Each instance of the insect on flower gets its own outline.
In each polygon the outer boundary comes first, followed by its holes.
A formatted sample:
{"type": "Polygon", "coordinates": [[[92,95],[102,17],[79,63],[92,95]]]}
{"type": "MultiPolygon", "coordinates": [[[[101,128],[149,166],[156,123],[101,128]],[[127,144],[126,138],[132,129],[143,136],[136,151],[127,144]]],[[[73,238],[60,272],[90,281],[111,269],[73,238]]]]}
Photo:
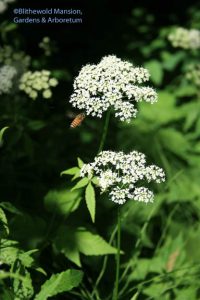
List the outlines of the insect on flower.
{"type": "Polygon", "coordinates": [[[75,128],[81,125],[83,121],[85,118],[85,114],[83,113],[81,113],[77,115],[72,122],[71,121],[70,127],[74,129],[75,128]]]}

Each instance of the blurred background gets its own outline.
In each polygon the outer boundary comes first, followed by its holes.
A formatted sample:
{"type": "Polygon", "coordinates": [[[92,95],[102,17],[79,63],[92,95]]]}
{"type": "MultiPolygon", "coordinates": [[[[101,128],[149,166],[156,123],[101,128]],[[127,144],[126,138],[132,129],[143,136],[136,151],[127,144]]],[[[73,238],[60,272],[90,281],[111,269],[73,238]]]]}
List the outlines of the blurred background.
{"type": "MultiPolygon", "coordinates": [[[[70,106],[69,99],[73,89],[73,81],[82,66],[88,63],[98,63],[103,56],[113,54],[136,65],[145,67],[150,71],[151,79],[149,85],[157,89],[159,101],[153,105],[142,103],[138,104],[139,115],[129,124],[119,122],[112,117],[106,142],[105,149],[129,151],[135,149],[145,153],[149,162],[163,167],[167,175],[167,181],[162,185],[153,187],[156,195],[154,204],[127,203],[122,209],[124,215],[122,225],[122,249],[125,253],[122,257],[120,299],[125,300],[130,299],[138,290],[137,299],[164,299],[189,300],[200,299],[199,279],[200,275],[200,188],[199,184],[200,180],[200,66],[199,62],[200,44],[198,33],[192,44],[188,44],[187,33],[176,34],[177,28],[200,29],[200,10],[198,1],[176,1],[169,3],[158,1],[123,1],[119,3],[112,1],[45,1],[41,2],[20,0],[12,1],[0,0],[0,128],[9,127],[4,133],[0,148],[0,206],[6,215],[10,232],[8,238],[2,225],[2,238],[17,241],[23,251],[39,249],[34,258],[38,266],[44,269],[48,276],[69,268],[81,268],[86,274],[83,281],[84,288],[91,292],[102,265],[105,252],[88,254],[87,251],[75,251],[73,257],[67,247],[74,243],[74,228],[83,227],[109,241],[116,221],[116,207],[97,193],[97,219],[95,224],[91,223],[83,198],[83,191],[69,192],[74,183],[67,177],[59,176],[63,170],[77,165],[77,156],[85,162],[91,161],[97,153],[104,124],[101,119],[87,117],[79,128],[72,130],[69,125],[78,111],[70,106]],[[82,24],[16,24],[12,21],[14,16],[13,8],[45,8],[82,9],[82,24]],[[31,93],[26,73],[44,70],[51,71],[43,75],[55,79],[46,89],[51,92],[43,93],[41,87],[37,94],[31,93]],[[68,241],[61,241],[62,231],[66,226],[68,241]],[[73,212],[68,205],[78,199],[79,201],[73,212]],[[81,253],[80,260],[74,258],[78,253],[81,253]]],[[[112,289],[114,261],[114,256],[109,256],[107,268],[99,285],[100,299],[109,299],[112,289]]],[[[45,279],[45,275],[29,268],[25,272],[30,272],[34,289],[36,293],[45,279]]],[[[0,280],[0,299],[15,299],[10,289],[10,281],[0,280]]],[[[10,270],[15,262],[13,248],[3,256],[11,257],[10,261],[1,257],[3,269],[10,270]]],[[[91,298],[73,294],[56,295],[54,299],[97,299],[95,295],[91,298]]],[[[24,293],[19,299],[34,299],[24,293]]]]}

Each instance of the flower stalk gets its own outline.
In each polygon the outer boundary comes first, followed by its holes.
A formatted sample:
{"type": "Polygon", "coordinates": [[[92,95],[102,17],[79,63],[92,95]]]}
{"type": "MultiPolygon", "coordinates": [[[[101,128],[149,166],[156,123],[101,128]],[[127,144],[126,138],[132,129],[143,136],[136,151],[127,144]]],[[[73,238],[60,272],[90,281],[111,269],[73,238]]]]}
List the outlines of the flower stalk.
{"type": "Polygon", "coordinates": [[[103,150],[105,143],[106,138],[108,131],[108,127],[110,118],[110,114],[111,112],[109,109],[106,114],[106,117],[103,129],[102,137],[101,138],[100,145],[98,150],[98,154],[103,150]]]}
{"type": "Polygon", "coordinates": [[[118,211],[117,226],[117,246],[116,263],[116,269],[115,284],[113,294],[113,300],[118,300],[119,282],[120,264],[120,257],[121,239],[121,220],[120,207],[118,207],[118,211]]]}

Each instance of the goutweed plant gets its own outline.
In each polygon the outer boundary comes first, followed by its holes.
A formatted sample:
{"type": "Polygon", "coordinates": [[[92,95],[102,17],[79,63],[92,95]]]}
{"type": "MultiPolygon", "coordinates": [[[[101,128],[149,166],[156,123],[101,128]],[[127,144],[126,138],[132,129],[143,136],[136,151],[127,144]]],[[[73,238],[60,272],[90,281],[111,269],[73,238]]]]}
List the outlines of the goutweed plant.
{"type": "MultiPolygon", "coordinates": [[[[112,300],[119,300],[120,256],[122,252],[121,247],[121,219],[120,206],[128,201],[138,201],[146,203],[153,203],[154,193],[146,186],[145,182],[149,183],[153,181],[160,183],[165,181],[165,174],[162,168],[155,165],[146,165],[146,156],[142,153],[134,150],[127,154],[122,151],[118,152],[108,150],[104,150],[109,123],[110,116],[114,110],[115,117],[122,121],[130,122],[131,118],[135,118],[137,111],[136,104],[143,100],[152,104],[157,101],[157,94],[153,88],[144,86],[144,83],[149,80],[150,75],[147,69],[133,66],[131,63],[122,60],[113,55],[102,57],[102,59],[98,65],[87,65],[83,67],[74,82],[74,91],[71,97],[70,101],[74,107],[78,108],[88,116],[97,117],[101,118],[104,112],[106,112],[105,124],[98,152],[92,162],[85,164],[79,159],[79,166],[63,171],[62,174],[74,175],[73,179],[81,178],[73,189],[85,188],[85,199],[92,221],[95,222],[96,205],[95,192],[95,188],[100,189],[101,194],[106,193],[108,199],[112,201],[118,205],[117,230],[117,239],[116,270],[115,281],[112,300]]],[[[94,291],[93,295],[95,295],[95,286],[94,291]]],[[[97,282],[100,280],[98,276],[97,282]]]]}

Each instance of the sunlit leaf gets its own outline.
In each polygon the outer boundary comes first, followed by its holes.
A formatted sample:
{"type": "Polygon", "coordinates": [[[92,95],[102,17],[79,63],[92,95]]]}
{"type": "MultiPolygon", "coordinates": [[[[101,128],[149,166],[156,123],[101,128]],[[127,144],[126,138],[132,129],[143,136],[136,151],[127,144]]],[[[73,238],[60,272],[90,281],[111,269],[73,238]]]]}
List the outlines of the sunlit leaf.
{"type": "Polygon", "coordinates": [[[71,168],[61,172],[61,176],[64,175],[74,175],[80,172],[80,169],[78,167],[74,167],[72,168],[71,168]]]}
{"type": "Polygon", "coordinates": [[[71,190],[71,191],[85,187],[88,183],[89,181],[89,179],[85,177],[86,178],[83,178],[79,181],[77,183],[71,190]]]}
{"type": "Polygon", "coordinates": [[[9,234],[9,230],[6,216],[3,210],[0,207],[0,239],[7,237],[9,234]]]}
{"type": "Polygon", "coordinates": [[[52,275],[49,280],[48,280],[42,285],[41,290],[41,291],[36,295],[35,300],[44,300],[48,299],[48,298],[64,292],[69,291],[75,287],[76,287],[81,283],[83,276],[83,272],[78,270],[73,270],[72,269],[56,274],[52,275]]]}
{"type": "Polygon", "coordinates": [[[57,214],[65,215],[74,211],[78,208],[81,200],[80,192],[78,191],[73,191],[73,192],[68,189],[64,189],[62,190],[52,190],[48,192],[44,199],[44,203],[47,210],[53,212],[57,214]]]}
{"type": "Polygon", "coordinates": [[[78,167],[81,169],[84,164],[84,162],[78,157],[77,159],[78,163],[78,167]]]}
{"type": "Polygon", "coordinates": [[[95,208],[96,204],[95,195],[95,191],[91,183],[89,183],[86,188],[85,194],[85,198],[88,210],[89,210],[90,215],[93,222],[95,222],[95,208]]]}

